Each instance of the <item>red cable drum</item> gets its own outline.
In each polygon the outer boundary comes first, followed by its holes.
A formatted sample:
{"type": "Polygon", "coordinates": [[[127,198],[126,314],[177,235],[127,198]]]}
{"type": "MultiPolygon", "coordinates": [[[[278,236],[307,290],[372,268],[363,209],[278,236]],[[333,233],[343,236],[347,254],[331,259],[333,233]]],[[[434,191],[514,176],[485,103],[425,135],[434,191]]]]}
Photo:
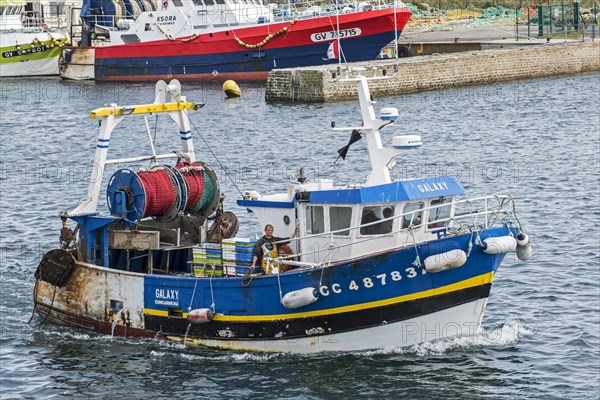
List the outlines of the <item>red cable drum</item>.
{"type": "Polygon", "coordinates": [[[137,174],[141,181],[146,192],[144,212],[144,216],[158,216],[165,215],[174,207],[176,200],[175,190],[173,181],[164,169],[160,169],[148,172],[138,172],[137,174]]]}

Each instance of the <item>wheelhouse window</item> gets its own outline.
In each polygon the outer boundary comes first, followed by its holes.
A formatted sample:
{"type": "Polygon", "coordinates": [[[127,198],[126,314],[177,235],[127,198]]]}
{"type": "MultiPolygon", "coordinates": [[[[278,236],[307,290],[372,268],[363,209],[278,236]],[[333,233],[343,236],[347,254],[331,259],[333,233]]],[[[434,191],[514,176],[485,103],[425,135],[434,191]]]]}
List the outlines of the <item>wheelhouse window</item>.
{"type": "Polygon", "coordinates": [[[423,211],[422,210],[424,206],[423,203],[409,203],[404,208],[404,214],[402,222],[402,229],[407,229],[412,223],[412,226],[417,226],[422,224],[422,215],[423,211]]]}
{"type": "Polygon", "coordinates": [[[324,211],[323,206],[306,206],[306,230],[307,234],[319,234],[325,232],[324,211]]]}
{"type": "Polygon", "coordinates": [[[391,217],[395,214],[394,206],[388,205],[382,205],[378,206],[366,206],[362,208],[361,225],[375,223],[367,226],[361,226],[360,231],[360,235],[374,235],[387,234],[392,232],[393,224],[393,219],[376,223],[375,222],[391,217]]]}
{"type": "Polygon", "coordinates": [[[48,14],[52,16],[59,16],[65,14],[65,8],[66,8],[64,4],[57,2],[50,2],[49,5],[49,10],[48,14]]]}
{"type": "MultiPolygon", "coordinates": [[[[329,210],[330,216],[330,230],[333,231],[338,231],[346,228],[350,228],[351,225],[352,209],[353,208],[349,207],[331,206],[329,210]]],[[[336,235],[345,236],[350,236],[350,229],[336,232],[336,235]]]]}
{"type": "Polygon", "coordinates": [[[202,6],[205,4],[201,1],[203,0],[193,0],[193,4],[196,6],[202,6]]]}
{"type": "Polygon", "coordinates": [[[451,212],[451,198],[440,197],[442,198],[434,199],[431,202],[431,207],[429,211],[428,226],[429,230],[430,229],[442,228],[448,225],[451,212]]]}
{"type": "Polygon", "coordinates": [[[173,0],[173,3],[175,7],[182,7],[183,5],[182,0],[173,0]]]}

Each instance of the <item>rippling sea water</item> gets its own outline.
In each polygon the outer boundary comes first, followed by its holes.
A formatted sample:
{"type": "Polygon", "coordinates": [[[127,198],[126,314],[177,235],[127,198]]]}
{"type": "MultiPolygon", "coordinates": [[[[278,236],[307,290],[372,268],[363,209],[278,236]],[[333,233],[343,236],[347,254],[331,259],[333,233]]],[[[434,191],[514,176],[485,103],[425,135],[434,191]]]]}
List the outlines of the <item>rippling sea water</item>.
{"type": "MultiPolygon", "coordinates": [[[[31,322],[33,273],[43,253],[57,245],[60,224],[57,212],[74,208],[86,194],[90,160],[95,148],[98,122],[88,118],[89,110],[107,103],[136,104],[153,102],[153,84],[98,84],[91,82],[65,82],[55,79],[0,79],[0,399],[81,398],[247,398],[344,399],[348,398],[597,399],[600,395],[600,112],[600,73],[582,75],[522,81],[378,99],[377,107],[399,107],[401,122],[383,132],[385,142],[398,133],[422,135],[424,147],[399,161],[399,175],[414,176],[456,175],[470,195],[510,193],[516,198],[519,218],[535,243],[535,256],[525,264],[508,256],[495,279],[482,331],[473,336],[426,343],[411,348],[307,356],[213,351],[153,340],[127,340],[59,326],[34,317],[31,322]]],[[[280,190],[301,165],[309,176],[330,177],[340,184],[365,181],[368,170],[365,141],[354,144],[346,160],[332,166],[338,148],[346,144],[350,134],[328,130],[332,119],[340,126],[360,124],[357,102],[310,105],[265,104],[264,87],[242,84],[243,98],[227,102],[218,84],[183,84],[183,92],[191,100],[208,103],[192,116],[197,155],[219,170],[227,208],[237,213],[243,224],[239,234],[248,235],[261,231],[253,217],[235,205],[238,189],[272,193],[280,190]],[[203,140],[221,160],[216,162],[203,140]]],[[[145,136],[132,137],[131,132],[144,128],[139,119],[123,121],[125,135],[111,139],[112,157],[130,156],[141,147],[147,150],[145,136]]],[[[179,141],[177,131],[161,129],[170,125],[153,119],[149,122],[159,147],[179,141]]]]}

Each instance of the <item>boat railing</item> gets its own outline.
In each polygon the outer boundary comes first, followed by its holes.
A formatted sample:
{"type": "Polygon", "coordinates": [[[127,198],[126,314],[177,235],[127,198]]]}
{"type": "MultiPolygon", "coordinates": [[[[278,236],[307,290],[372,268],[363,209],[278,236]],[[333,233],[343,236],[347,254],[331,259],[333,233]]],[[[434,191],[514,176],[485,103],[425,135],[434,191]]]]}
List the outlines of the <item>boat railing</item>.
{"type": "Polygon", "coordinates": [[[44,23],[47,27],[54,28],[63,28],[63,29],[68,27],[67,19],[67,15],[61,14],[63,15],[46,15],[43,20],[43,25],[44,23]]]}
{"type": "Polygon", "coordinates": [[[2,26],[2,30],[11,29],[15,31],[30,31],[38,29],[58,28],[62,28],[66,27],[66,15],[48,12],[41,13],[37,11],[23,11],[21,7],[15,7],[11,9],[6,9],[0,12],[0,26],[2,26]]]}
{"type": "Polygon", "coordinates": [[[27,11],[21,14],[21,21],[23,25],[24,28],[41,27],[43,23],[44,25],[44,20],[39,14],[39,13],[31,11],[27,11]]]}
{"type": "Polygon", "coordinates": [[[117,16],[109,15],[101,15],[91,14],[86,16],[86,22],[98,27],[108,29],[117,27],[117,16]]]}
{"type": "MultiPolygon", "coordinates": [[[[365,0],[361,1],[355,0],[334,0],[327,4],[320,2],[310,1],[302,2],[298,2],[291,4],[284,4],[274,9],[273,13],[276,21],[284,21],[292,19],[300,19],[334,15],[362,11],[386,9],[394,6],[394,2],[387,0],[379,0],[371,1],[365,0]]],[[[396,7],[404,7],[404,3],[396,2],[396,7]]]]}
{"type": "MultiPolygon", "coordinates": [[[[280,5],[272,10],[274,22],[294,20],[324,16],[328,16],[353,12],[384,9],[394,7],[394,2],[389,0],[361,1],[356,0],[348,1],[337,0],[325,5],[311,1],[280,5]]],[[[102,15],[90,14],[86,16],[86,21],[100,28],[109,29],[115,29],[119,28],[118,23],[119,19],[134,20],[138,17],[130,13],[118,16],[108,15],[102,15]]],[[[231,10],[227,7],[225,12],[233,15],[238,13],[240,10],[231,10]]],[[[396,2],[396,7],[404,7],[404,3],[396,2]]],[[[219,18],[223,18],[222,14],[219,18]]],[[[259,22],[258,20],[252,22],[259,22]]]]}
{"type": "MultiPolygon", "coordinates": [[[[404,235],[407,245],[413,245],[417,234],[426,230],[437,237],[455,235],[472,232],[479,232],[497,225],[514,225],[520,228],[520,224],[517,218],[512,197],[504,195],[496,195],[465,199],[422,208],[372,222],[321,233],[308,235],[292,239],[297,242],[308,239],[312,240],[322,238],[329,239],[330,246],[332,251],[366,242],[376,241],[383,237],[389,236],[404,235]],[[337,243],[336,241],[340,236],[349,237],[349,232],[379,225],[388,221],[392,222],[398,219],[400,228],[385,233],[360,236],[348,243],[337,243]],[[430,218],[431,212],[450,206],[453,211],[446,216],[438,218],[430,218]]],[[[322,252],[323,248],[316,249],[285,256],[279,257],[279,261],[293,265],[300,265],[295,260],[322,252]]],[[[312,263],[313,266],[328,264],[327,256],[322,263],[312,263]]]]}

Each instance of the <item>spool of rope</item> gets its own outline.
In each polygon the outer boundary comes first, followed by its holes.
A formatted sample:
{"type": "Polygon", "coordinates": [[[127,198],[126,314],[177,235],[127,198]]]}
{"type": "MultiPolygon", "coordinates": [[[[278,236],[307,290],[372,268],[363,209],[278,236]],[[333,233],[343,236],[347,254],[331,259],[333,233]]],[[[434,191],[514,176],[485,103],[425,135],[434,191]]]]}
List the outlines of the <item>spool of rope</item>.
{"type": "Polygon", "coordinates": [[[175,168],[182,176],[186,183],[188,197],[185,212],[190,212],[199,205],[205,191],[205,181],[204,168],[198,163],[191,164],[186,162],[178,163],[175,168]]]}
{"type": "Polygon", "coordinates": [[[187,205],[184,212],[195,215],[204,216],[211,214],[219,197],[218,193],[219,189],[216,173],[209,167],[203,163],[199,162],[193,163],[180,163],[175,167],[183,176],[189,188],[187,205]]]}
{"type": "Polygon", "coordinates": [[[161,216],[167,214],[173,208],[176,199],[174,183],[165,169],[143,172],[137,174],[141,181],[146,193],[144,208],[144,216],[161,216]]]}
{"type": "Polygon", "coordinates": [[[200,201],[197,205],[192,211],[197,213],[203,211],[207,210],[215,198],[214,193],[215,195],[215,185],[208,172],[205,171],[204,175],[205,189],[202,197],[200,201]]]}
{"type": "Polygon", "coordinates": [[[129,223],[134,224],[147,217],[151,217],[163,222],[173,221],[181,212],[205,217],[212,213],[219,196],[214,193],[219,190],[216,174],[211,168],[201,163],[180,163],[176,167],[162,166],[157,166],[148,171],[135,172],[127,169],[117,170],[110,179],[107,188],[107,202],[112,215],[119,216],[129,223]]]}
{"type": "Polygon", "coordinates": [[[158,166],[148,171],[135,172],[127,169],[117,170],[110,179],[107,188],[107,202],[112,215],[118,216],[133,224],[137,223],[147,216],[163,221],[169,221],[175,218],[185,205],[185,189],[182,193],[181,181],[170,167],[158,166]]]}

